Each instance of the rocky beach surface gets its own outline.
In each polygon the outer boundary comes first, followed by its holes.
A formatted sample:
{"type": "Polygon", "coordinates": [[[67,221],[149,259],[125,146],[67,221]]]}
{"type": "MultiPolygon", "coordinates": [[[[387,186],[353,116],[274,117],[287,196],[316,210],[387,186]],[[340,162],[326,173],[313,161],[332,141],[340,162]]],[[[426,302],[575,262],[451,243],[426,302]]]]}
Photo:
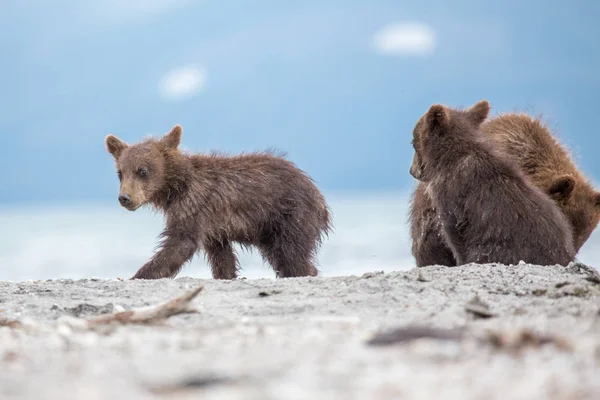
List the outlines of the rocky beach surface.
{"type": "Polygon", "coordinates": [[[251,399],[600,399],[600,276],[595,269],[576,263],[567,267],[526,265],[506,266],[489,264],[445,268],[436,266],[391,273],[371,272],[360,276],[314,277],[287,279],[243,279],[224,281],[185,278],[145,281],[88,279],[15,282],[0,282],[0,397],[4,399],[251,399]],[[129,318],[139,311],[167,302],[203,285],[203,289],[190,303],[198,312],[180,314],[148,323],[136,323],[129,318]],[[119,313],[114,323],[89,323],[119,313]]]}

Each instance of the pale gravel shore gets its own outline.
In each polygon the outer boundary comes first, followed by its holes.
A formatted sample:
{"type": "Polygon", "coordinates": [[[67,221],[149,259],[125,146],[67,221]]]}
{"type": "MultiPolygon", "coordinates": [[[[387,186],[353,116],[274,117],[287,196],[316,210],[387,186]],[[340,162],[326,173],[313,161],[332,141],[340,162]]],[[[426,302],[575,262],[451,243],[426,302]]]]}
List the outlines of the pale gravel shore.
{"type": "Polygon", "coordinates": [[[8,318],[49,323],[64,315],[91,316],[121,307],[127,309],[166,301],[202,283],[206,287],[196,301],[201,313],[172,317],[165,326],[121,326],[111,333],[30,333],[6,327],[0,328],[0,399],[17,399],[327,399],[600,399],[600,284],[596,276],[576,265],[569,267],[471,265],[452,268],[430,267],[402,272],[343,277],[220,281],[185,278],[151,281],[90,280],[65,280],[26,282],[0,282],[0,315],[8,318]],[[366,343],[377,332],[412,324],[466,329],[466,336],[460,340],[423,339],[385,346],[371,346],[366,343]],[[571,349],[550,343],[539,347],[526,347],[518,354],[479,339],[488,331],[517,332],[523,328],[560,337],[570,343],[571,349]],[[465,305],[476,295],[489,306],[495,317],[478,318],[465,310],[465,305]],[[185,380],[197,381],[185,388],[185,380]]]}

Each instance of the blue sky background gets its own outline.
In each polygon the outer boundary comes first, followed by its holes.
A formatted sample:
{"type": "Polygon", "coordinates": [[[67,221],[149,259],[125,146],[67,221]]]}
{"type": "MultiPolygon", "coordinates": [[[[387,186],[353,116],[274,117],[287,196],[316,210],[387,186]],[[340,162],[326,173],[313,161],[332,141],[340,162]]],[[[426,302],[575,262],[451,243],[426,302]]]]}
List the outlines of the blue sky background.
{"type": "Polygon", "coordinates": [[[56,0],[3,0],[0,4],[0,88],[0,148],[0,205],[116,201],[118,185],[112,159],[103,146],[105,134],[112,133],[133,143],[148,134],[162,134],[178,123],[184,127],[183,147],[197,151],[219,149],[234,152],[275,147],[284,150],[328,192],[404,191],[414,185],[408,171],[412,155],[410,136],[413,125],[432,103],[440,102],[455,106],[467,106],[484,97],[490,101],[494,112],[521,110],[543,115],[575,154],[579,165],[596,182],[600,176],[596,122],[600,104],[599,3],[591,1],[507,0],[500,2],[463,1],[307,0],[300,2],[265,0],[56,0]],[[381,40],[389,45],[382,51],[381,40]]]}
{"type": "MultiPolygon", "coordinates": [[[[426,2],[391,0],[0,0],[0,171],[0,278],[17,280],[68,277],[130,277],[152,255],[163,218],[147,210],[130,213],[117,205],[118,181],[112,157],[105,151],[104,138],[110,132],[131,143],[151,134],[164,134],[176,123],[184,126],[183,148],[195,151],[223,150],[233,153],[274,147],[288,152],[289,158],[315,178],[332,207],[335,229],[318,255],[325,276],[412,268],[408,224],[408,193],[416,184],[408,172],[412,157],[411,134],[415,122],[434,102],[462,108],[486,97],[492,104],[492,114],[515,110],[541,115],[571,149],[579,166],[600,187],[596,120],[600,107],[600,3],[595,1],[507,0],[500,2],[430,0],[426,2]]],[[[255,252],[238,254],[246,277],[274,277],[255,252]]],[[[598,228],[577,256],[581,261],[597,266],[600,262],[600,232],[598,228]]],[[[180,276],[211,277],[203,257],[199,254],[180,276]]]]}

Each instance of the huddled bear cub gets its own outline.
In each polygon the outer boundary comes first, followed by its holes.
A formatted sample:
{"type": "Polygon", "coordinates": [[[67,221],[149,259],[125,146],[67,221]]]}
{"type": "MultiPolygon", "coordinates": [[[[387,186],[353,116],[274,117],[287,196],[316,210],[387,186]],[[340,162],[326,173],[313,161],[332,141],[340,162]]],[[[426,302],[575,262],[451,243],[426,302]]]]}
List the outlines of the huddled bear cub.
{"type": "MultiPolygon", "coordinates": [[[[574,163],[568,151],[541,120],[522,113],[504,113],[487,120],[480,127],[481,131],[495,146],[500,151],[514,162],[531,182],[551,198],[567,218],[573,231],[573,240],[576,254],[581,249],[599,223],[600,217],[600,194],[574,163]]],[[[412,251],[418,267],[433,265],[455,266],[456,261],[449,247],[445,244],[437,213],[427,192],[427,184],[419,181],[412,196],[410,212],[412,251]]]]}
{"type": "Polygon", "coordinates": [[[489,263],[516,264],[520,261],[541,265],[568,265],[575,255],[572,236],[572,230],[565,216],[548,196],[527,180],[519,168],[507,157],[498,152],[481,131],[481,126],[488,116],[490,109],[489,103],[483,100],[466,110],[451,109],[442,105],[432,105],[426,114],[421,117],[413,131],[413,144],[415,152],[410,172],[414,177],[425,184],[423,190],[430,196],[436,215],[432,216],[441,230],[441,234],[457,265],[469,263],[489,263]]]}
{"type": "Polygon", "coordinates": [[[539,119],[520,113],[506,113],[487,121],[482,126],[482,131],[495,145],[502,152],[510,156],[532,183],[550,196],[570,222],[573,230],[573,239],[576,252],[583,246],[599,223],[600,217],[600,192],[596,191],[590,182],[574,163],[568,151],[554,136],[546,125],[539,119]]]}
{"type": "Polygon", "coordinates": [[[186,154],[178,149],[183,131],[177,124],[169,133],[159,139],[149,138],[130,146],[113,135],[106,136],[105,143],[108,151],[115,159],[120,182],[119,203],[132,212],[147,203],[165,214],[165,228],[161,235],[162,241],[159,251],[143,266],[138,270],[133,279],[156,279],[176,276],[184,264],[199,250],[203,248],[215,279],[235,279],[239,268],[237,258],[232,247],[233,242],[257,247],[263,257],[274,269],[277,277],[316,276],[315,258],[323,236],[330,232],[330,211],[323,196],[310,177],[281,155],[270,152],[243,154],[231,157],[215,154],[186,154]]]}

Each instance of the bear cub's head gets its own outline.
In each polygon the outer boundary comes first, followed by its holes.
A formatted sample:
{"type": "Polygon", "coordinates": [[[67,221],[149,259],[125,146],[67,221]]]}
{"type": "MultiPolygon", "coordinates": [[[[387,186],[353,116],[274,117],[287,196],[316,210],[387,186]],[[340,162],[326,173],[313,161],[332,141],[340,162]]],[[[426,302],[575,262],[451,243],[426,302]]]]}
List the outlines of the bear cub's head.
{"type": "MultiPolygon", "coordinates": [[[[465,110],[452,109],[439,104],[432,105],[426,114],[421,117],[413,129],[413,138],[412,143],[414,150],[413,160],[410,169],[410,174],[416,179],[425,183],[432,179],[435,171],[444,168],[440,164],[445,156],[453,156],[445,153],[451,148],[447,147],[457,138],[462,138],[474,141],[478,140],[478,130],[481,124],[487,119],[490,109],[489,101],[482,100],[465,110]]],[[[454,142],[452,148],[458,143],[454,142]]]]}
{"type": "Polygon", "coordinates": [[[153,203],[167,185],[168,161],[176,155],[181,138],[182,130],[179,125],[175,125],[170,132],[158,140],[154,139],[148,139],[137,144],[129,145],[112,134],[106,137],[105,142],[107,150],[115,158],[118,177],[120,181],[120,189],[118,200],[122,207],[130,211],[134,211],[146,204],[153,203]]]}

